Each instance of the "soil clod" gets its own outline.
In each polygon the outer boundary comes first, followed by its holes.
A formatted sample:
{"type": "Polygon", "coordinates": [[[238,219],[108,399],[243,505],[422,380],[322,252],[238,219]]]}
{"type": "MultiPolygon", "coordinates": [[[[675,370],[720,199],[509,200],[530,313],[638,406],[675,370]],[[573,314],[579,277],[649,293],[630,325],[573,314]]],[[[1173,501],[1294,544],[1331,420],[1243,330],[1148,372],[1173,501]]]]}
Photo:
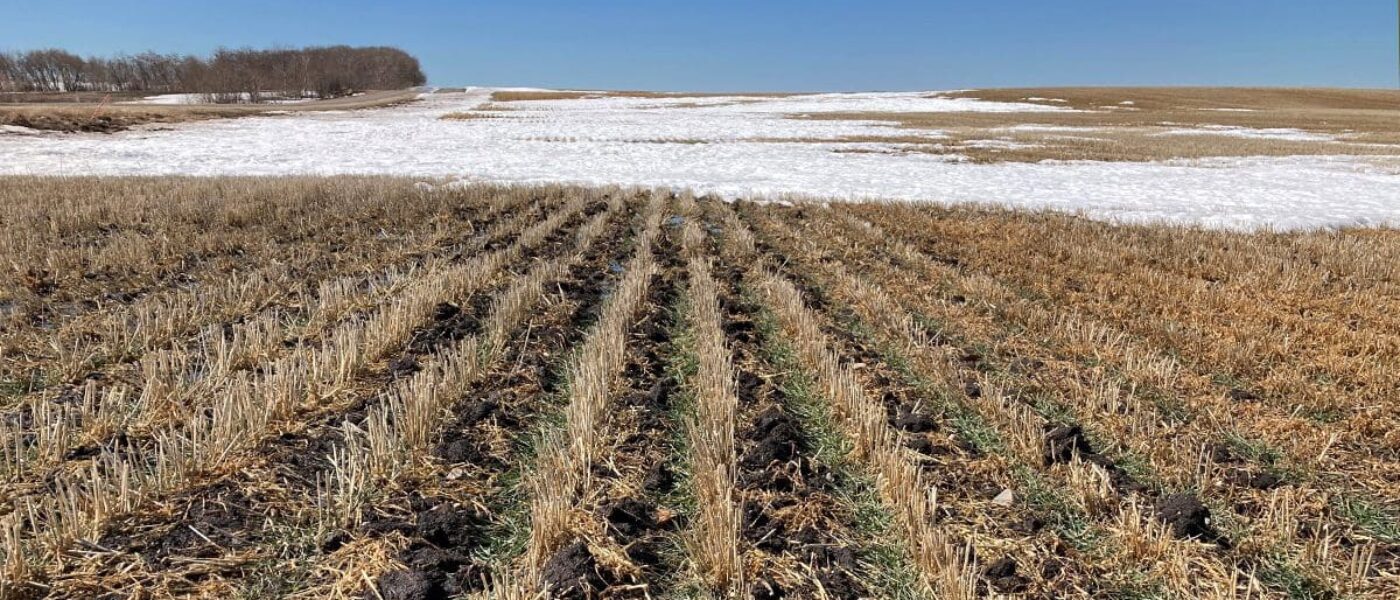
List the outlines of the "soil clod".
{"type": "Polygon", "coordinates": [[[900,429],[912,433],[922,433],[933,431],[936,427],[933,417],[925,413],[913,411],[906,407],[901,407],[899,413],[894,422],[895,426],[900,429]]]}
{"type": "Polygon", "coordinates": [[[581,541],[576,541],[554,553],[546,562],[542,571],[542,576],[551,597],[562,600],[584,600],[598,597],[599,592],[607,587],[609,581],[604,576],[596,559],[585,543],[581,541]]]}
{"type": "Polygon", "coordinates": [[[659,527],[655,517],[656,507],[650,504],[633,498],[627,498],[612,503],[604,507],[601,512],[603,517],[614,531],[624,538],[632,538],[659,527]]]}
{"type": "Polygon", "coordinates": [[[1176,537],[1183,538],[1198,538],[1213,539],[1217,535],[1212,527],[1210,509],[1193,496],[1188,494],[1173,494],[1161,498],[1156,505],[1156,515],[1159,520],[1169,526],[1176,537]]]}
{"type": "Polygon", "coordinates": [[[1071,462],[1076,454],[1083,455],[1094,454],[1093,450],[1082,428],[1077,425],[1056,426],[1046,433],[1045,438],[1044,458],[1047,465],[1071,462]]]}
{"type": "Polygon", "coordinates": [[[364,595],[367,598],[381,598],[385,600],[446,600],[449,596],[440,584],[426,573],[416,570],[397,570],[385,574],[379,578],[377,589],[377,596],[373,593],[364,595]]]}
{"type": "Polygon", "coordinates": [[[775,463],[787,463],[795,458],[801,445],[801,437],[800,426],[792,416],[775,407],[767,410],[756,418],[750,429],[744,433],[743,439],[757,442],[745,454],[742,461],[742,467],[746,470],[763,470],[775,463]]]}
{"type": "Polygon", "coordinates": [[[1003,557],[986,567],[985,576],[993,588],[1000,593],[1020,593],[1026,591],[1032,583],[1028,578],[1018,575],[1018,564],[1013,557],[1003,557]]]}

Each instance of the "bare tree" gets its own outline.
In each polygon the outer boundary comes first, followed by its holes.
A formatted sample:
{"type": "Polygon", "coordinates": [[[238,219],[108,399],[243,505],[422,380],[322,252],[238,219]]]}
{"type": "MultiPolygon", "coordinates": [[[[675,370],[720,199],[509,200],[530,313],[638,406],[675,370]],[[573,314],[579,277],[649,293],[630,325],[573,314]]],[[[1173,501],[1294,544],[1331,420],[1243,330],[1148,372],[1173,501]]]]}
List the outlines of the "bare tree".
{"type": "Polygon", "coordinates": [[[278,98],[300,98],[309,94],[321,97],[334,97],[372,89],[396,89],[421,85],[427,81],[416,58],[397,48],[329,46],[304,48],[240,49],[219,48],[209,58],[148,52],[135,55],[84,58],[60,49],[33,50],[23,53],[0,53],[0,91],[119,91],[200,93],[217,102],[253,102],[278,98]]]}

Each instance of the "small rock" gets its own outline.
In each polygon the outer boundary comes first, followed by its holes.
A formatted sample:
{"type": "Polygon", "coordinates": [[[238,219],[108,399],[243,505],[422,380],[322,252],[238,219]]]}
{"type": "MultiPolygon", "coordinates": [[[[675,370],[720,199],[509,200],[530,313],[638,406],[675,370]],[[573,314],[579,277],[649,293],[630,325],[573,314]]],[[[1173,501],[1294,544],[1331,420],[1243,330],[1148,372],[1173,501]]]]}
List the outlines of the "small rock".
{"type": "Polygon", "coordinates": [[[1014,503],[1015,497],[1014,492],[1010,489],[1003,489],[998,495],[993,498],[992,503],[1004,506],[1010,506],[1014,503]]]}

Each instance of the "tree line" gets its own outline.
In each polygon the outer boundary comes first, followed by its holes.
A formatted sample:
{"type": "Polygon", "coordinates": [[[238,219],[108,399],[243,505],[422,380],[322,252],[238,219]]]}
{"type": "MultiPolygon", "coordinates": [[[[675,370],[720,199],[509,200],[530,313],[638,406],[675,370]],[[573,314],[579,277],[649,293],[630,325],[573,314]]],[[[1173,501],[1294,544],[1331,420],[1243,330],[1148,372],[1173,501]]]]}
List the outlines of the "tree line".
{"type": "Polygon", "coordinates": [[[0,92],[70,92],[79,91],[177,93],[205,94],[214,102],[255,102],[270,98],[301,97],[310,94],[320,97],[334,97],[371,89],[398,89],[421,85],[427,81],[417,58],[397,48],[332,46],[295,49],[219,49],[208,57],[148,52],[132,56],[84,57],[59,49],[0,52],[0,92]]]}

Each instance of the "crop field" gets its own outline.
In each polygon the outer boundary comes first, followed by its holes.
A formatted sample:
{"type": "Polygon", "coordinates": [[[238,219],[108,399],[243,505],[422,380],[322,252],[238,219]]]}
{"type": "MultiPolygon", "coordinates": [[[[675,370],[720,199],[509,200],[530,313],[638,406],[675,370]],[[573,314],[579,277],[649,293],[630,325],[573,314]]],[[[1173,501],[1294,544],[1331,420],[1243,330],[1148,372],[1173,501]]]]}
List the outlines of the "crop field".
{"type": "Polygon", "coordinates": [[[1400,371],[1400,230],[1382,228],[1242,233],[1184,226],[1111,224],[1058,213],[894,203],[760,203],[626,187],[428,185],[405,178],[6,178],[0,185],[0,509],[0,595],[4,598],[924,598],[1394,598],[1400,595],[1400,371]]]}
{"type": "Polygon", "coordinates": [[[205,120],[315,112],[360,110],[400,105],[415,101],[417,94],[411,91],[394,90],[371,92],[358,96],[313,101],[301,103],[260,106],[253,105],[183,104],[165,105],[140,103],[141,95],[117,94],[114,102],[111,94],[0,94],[0,133],[8,126],[17,131],[40,131],[110,133],[124,131],[140,125],[168,126],[174,124],[205,120]]]}
{"type": "Polygon", "coordinates": [[[53,127],[0,114],[0,176],[249,176],[374,175],[472,183],[610,185],[693,190],[696,194],[757,201],[799,197],[988,204],[1036,210],[1053,209],[1116,222],[1182,224],[1234,229],[1396,226],[1400,212],[1400,92],[1378,90],[1183,88],[1072,88],[794,94],[751,92],[729,94],[476,88],[432,88],[287,104],[245,105],[120,104],[106,107],[57,102],[16,109],[59,118],[53,127]],[[113,133],[84,133],[80,119],[132,113],[113,133]]]}

